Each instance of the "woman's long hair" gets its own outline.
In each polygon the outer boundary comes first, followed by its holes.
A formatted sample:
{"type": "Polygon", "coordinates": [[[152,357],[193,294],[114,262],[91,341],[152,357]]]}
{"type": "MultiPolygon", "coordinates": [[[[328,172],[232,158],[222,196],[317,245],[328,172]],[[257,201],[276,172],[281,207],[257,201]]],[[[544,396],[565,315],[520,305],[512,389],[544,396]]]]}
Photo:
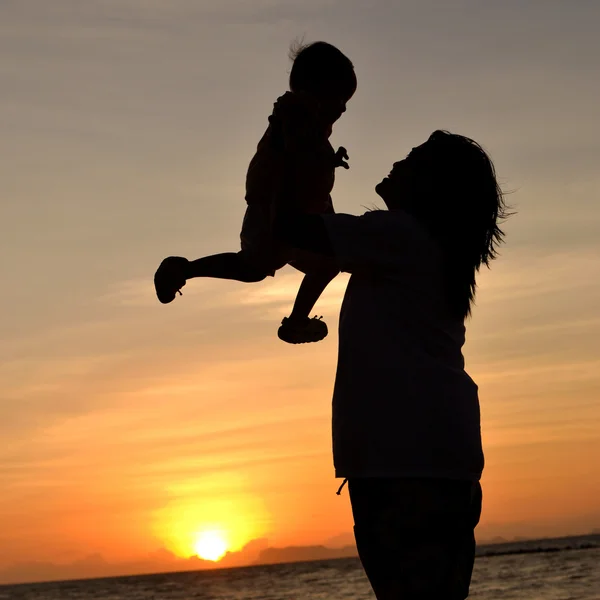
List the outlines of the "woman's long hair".
{"type": "Polygon", "coordinates": [[[446,293],[453,314],[465,318],[470,315],[476,292],[476,274],[482,265],[488,267],[498,254],[498,248],[505,238],[500,225],[510,214],[505,203],[504,195],[497,181],[493,163],[481,146],[472,139],[445,131],[435,131],[424,145],[416,149],[414,157],[408,157],[411,162],[412,200],[407,208],[425,226],[441,245],[445,258],[446,293]]]}

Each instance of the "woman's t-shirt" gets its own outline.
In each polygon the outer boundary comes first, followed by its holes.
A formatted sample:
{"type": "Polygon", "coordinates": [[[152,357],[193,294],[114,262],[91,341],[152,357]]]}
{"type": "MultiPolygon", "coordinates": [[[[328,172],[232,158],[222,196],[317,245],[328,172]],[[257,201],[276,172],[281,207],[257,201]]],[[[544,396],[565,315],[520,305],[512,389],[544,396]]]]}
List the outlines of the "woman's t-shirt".
{"type": "Polygon", "coordinates": [[[465,327],[462,319],[451,316],[445,299],[441,251],[436,242],[416,220],[403,210],[369,212],[361,216],[339,214],[323,216],[340,269],[351,274],[340,313],[338,362],[334,389],[332,426],[334,462],[337,477],[428,477],[479,480],[484,466],[480,428],[480,413],[477,386],[465,371],[462,350],[465,340],[465,327]]]}

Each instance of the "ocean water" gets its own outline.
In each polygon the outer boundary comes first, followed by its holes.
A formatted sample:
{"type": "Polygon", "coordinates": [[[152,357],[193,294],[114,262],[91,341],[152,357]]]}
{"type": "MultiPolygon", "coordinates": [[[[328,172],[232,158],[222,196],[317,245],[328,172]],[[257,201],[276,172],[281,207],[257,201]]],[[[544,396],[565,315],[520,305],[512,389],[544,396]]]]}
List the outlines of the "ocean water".
{"type": "MultiPolygon", "coordinates": [[[[289,600],[374,600],[373,594],[357,558],[346,558],[333,560],[228,569],[51,583],[0,586],[0,599],[5,600],[289,600]]],[[[477,558],[472,582],[470,599],[482,600],[600,600],[600,548],[518,553],[482,556],[477,558]]]]}

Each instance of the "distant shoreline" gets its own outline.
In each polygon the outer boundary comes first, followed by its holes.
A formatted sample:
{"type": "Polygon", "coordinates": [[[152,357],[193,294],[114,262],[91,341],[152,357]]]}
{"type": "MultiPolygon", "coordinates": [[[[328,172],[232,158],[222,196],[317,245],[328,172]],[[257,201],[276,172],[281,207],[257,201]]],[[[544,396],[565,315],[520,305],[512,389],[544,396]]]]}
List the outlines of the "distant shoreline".
{"type": "Polygon", "coordinates": [[[510,555],[542,553],[600,548],[600,533],[592,533],[579,536],[566,536],[550,538],[542,538],[512,541],[503,541],[499,542],[491,541],[480,542],[477,547],[477,557],[510,555]]]}
{"type": "MultiPolygon", "coordinates": [[[[200,568],[196,566],[192,568],[140,572],[116,573],[104,576],[99,576],[64,578],[57,572],[55,577],[26,582],[0,583],[0,589],[17,586],[36,586],[69,582],[89,581],[122,578],[148,577],[191,572],[211,572],[239,569],[255,569],[265,567],[274,567],[279,565],[357,559],[356,546],[346,546],[338,548],[331,548],[324,546],[304,546],[304,547],[270,548],[258,561],[244,565],[234,566],[219,566],[200,568]]],[[[477,559],[514,555],[545,553],[555,553],[566,551],[600,549],[600,532],[585,535],[542,538],[514,541],[486,541],[477,545],[477,559]]],[[[127,564],[120,567],[127,571],[127,564]]],[[[113,565],[118,570],[121,565],[113,565]]]]}

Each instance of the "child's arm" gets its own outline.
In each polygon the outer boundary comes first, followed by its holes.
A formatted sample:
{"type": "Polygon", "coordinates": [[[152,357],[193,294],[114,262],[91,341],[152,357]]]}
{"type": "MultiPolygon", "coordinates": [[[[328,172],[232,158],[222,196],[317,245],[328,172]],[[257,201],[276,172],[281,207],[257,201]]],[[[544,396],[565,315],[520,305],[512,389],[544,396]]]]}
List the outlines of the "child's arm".
{"type": "MultiPolygon", "coordinates": [[[[326,133],[320,137],[318,118],[318,105],[308,95],[286,92],[275,104],[270,121],[284,158],[284,166],[280,185],[273,204],[273,233],[280,240],[294,247],[313,251],[319,254],[329,255],[326,231],[321,219],[315,215],[307,215],[298,209],[306,202],[306,195],[311,193],[311,185],[307,181],[314,169],[325,158],[318,152],[320,139],[326,140],[326,133]],[[311,248],[305,245],[307,237],[311,238],[311,248]],[[308,237],[305,228],[309,228],[308,237]]],[[[336,159],[346,155],[343,148],[336,155],[336,159]]]]}
{"type": "Polygon", "coordinates": [[[316,100],[308,94],[288,92],[276,100],[271,121],[280,152],[284,159],[284,165],[279,177],[280,192],[275,199],[274,204],[282,201],[294,205],[299,213],[329,212],[331,201],[329,193],[333,184],[335,166],[347,166],[344,160],[347,156],[345,149],[341,147],[337,153],[333,152],[328,140],[331,128],[324,123],[320,115],[320,107],[316,100]],[[293,193],[288,181],[291,176],[293,180],[293,193]],[[294,173],[288,172],[292,162],[294,173]],[[282,184],[287,189],[281,190],[282,184]]]}
{"type": "Polygon", "coordinates": [[[314,164],[308,164],[316,158],[311,156],[310,148],[301,144],[296,145],[288,145],[284,151],[284,168],[280,186],[273,205],[273,234],[282,242],[293,247],[313,252],[324,257],[333,257],[333,251],[325,225],[320,215],[307,214],[299,209],[306,201],[305,195],[311,192],[311,186],[307,184],[307,176],[314,164]]]}
{"type": "Polygon", "coordinates": [[[316,100],[306,93],[300,93],[287,92],[276,100],[270,120],[271,124],[275,129],[282,150],[298,153],[309,152],[313,154],[327,138],[329,133],[326,126],[320,122],[319,113],[319,106],[316,100]]]}
{"type": "MultiPolygon", "coordinates": [[[[320,109],[317,101],[307,94],[287,92],[275,102],[273,113],[269,120],[278,129],[281,139],[282,147],[289,151],[302,151],[313,152],[327,142],[332,132],[332,126],[322,122],[319,113],[320,109]]],[[[332,158],[332,166],[349,169],[347,150],[343,147],[339,147],[332,158]]]]}

